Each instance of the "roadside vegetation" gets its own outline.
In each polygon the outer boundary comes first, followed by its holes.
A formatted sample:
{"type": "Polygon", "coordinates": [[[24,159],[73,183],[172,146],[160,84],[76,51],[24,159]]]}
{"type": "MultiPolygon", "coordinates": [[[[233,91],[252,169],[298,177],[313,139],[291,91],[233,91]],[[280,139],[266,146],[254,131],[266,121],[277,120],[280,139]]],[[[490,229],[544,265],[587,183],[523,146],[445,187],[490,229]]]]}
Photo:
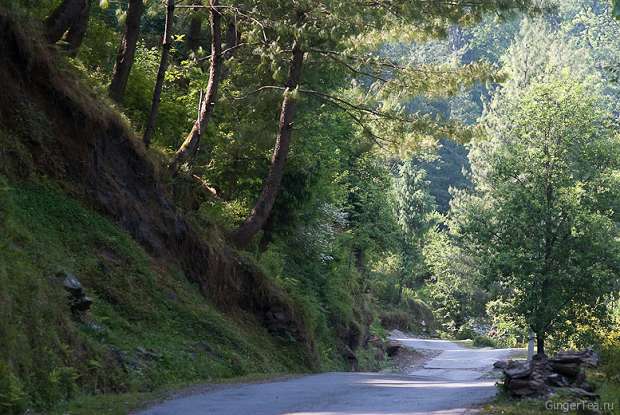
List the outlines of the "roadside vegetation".
{"type": "MultiPolygon", "coordinates": [[[[524,347],[533,332],[540,353],[552,354],[560,349],[593,347],[602,357],[603,365],[591,372],[602,402],[614,402],[620,411],[620,135],[618,131],[620,52],[619,5],[607,0],[443,2],[158,0],[7,0],[0,10],[0,315],[0,413],[102,413],[119,414],[173,390],[191,385],[331,370],[380,370],[388,365],[382,343],[391,329],[469,341],[476,347],[524,347]],[[93,305],[77,311],[65,284],[68,277],[76,277],[93,305]]],[[[501,398],[484,410],[494,414],[541,413],[544,403],[501,398]]]]}

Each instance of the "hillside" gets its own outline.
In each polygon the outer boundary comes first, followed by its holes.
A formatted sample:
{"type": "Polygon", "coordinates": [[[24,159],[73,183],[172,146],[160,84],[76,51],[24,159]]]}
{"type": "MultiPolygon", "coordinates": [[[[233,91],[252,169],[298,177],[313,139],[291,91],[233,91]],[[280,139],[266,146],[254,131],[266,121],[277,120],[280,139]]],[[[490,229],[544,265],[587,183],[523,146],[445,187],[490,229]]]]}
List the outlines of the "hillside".
{"type": "Polygon", "coordinates": [[[7,0],[0,3],[0,318],[0,415],[73,415],[141,413],[205,412],[274,415],[311,412],[400,413],[444,411],[463,415],[498,392],[486,375],[497,358],[513,358],[514,347],[527,347],[529,361],[502,363],[507,397],[496,400],[497,412],[539,411],[546,399],[617,402],[620,328],[620,137],[618,133],[620,0],[566,0],[552,7],[530,0],[467,1],[231,0],[7,0]],[[553,357],[563,349],[585,350],[553,357]],[[430,382],[408,377],[426,373],[430,382]]]}
{"type": "Polygon", "coordinates": [[[92,393],[149,391],[158,387],[257,373],[272,373],[309,370],[318,366],[313,341],[302,315],[289,298],[253,264],[219,242],[216,229],[198,236],[193,225],[174,209],[153,165],[139,148],[125,122],[104,103],[97,101],[87,87],[35,40],[3,11],[0,16],[0,54],[6,58],[0,68],[0,137],[2,230],[0,272],[3,301],[2,340],[0,372],[6,384],[1,385],[3,405],[25,405],[26,399],[41,408],[76,395],[80,390],[92,393]],[[67,273],[76,275],[93,301],[92,311],[85,317],[72,316],[62,280],[67,273]]]}

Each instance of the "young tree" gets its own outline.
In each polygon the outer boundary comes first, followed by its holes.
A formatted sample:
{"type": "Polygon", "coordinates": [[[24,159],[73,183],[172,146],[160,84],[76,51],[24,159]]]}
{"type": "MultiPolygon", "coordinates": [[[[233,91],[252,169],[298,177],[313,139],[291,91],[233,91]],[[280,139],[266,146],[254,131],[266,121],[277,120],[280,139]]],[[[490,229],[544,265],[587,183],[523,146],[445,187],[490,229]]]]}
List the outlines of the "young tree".
{"type": "Polygon", "coordinates": [[[401,229],[402,237],[400,243],[403,266],[398,284],[399,294],[398,300],[400,303],[405,286],[414,283],[416,278],[423,277],[427,271],[423,258],[423,248],[426,235],[436,222],[433,217],[436,207],[436,202],[429,189],[431,183],[427,179],[427,174],[425,170],[416,164],[416,159],[412,158],[405,161],[399,169],[398,175],[395,181],[395,214],[401,229]]]}
{"type": "Polygon", "coordinates": [[[620,141],[604,108],[603,99],[592,85],[574,82],[565,77],[554,81],[534,82],[518,95],[512,95],[496,105],[496,111],[488,117],[489,140],[477,142],[470,155],[475,192],[460,192],[454,200],[448,224],[450,244],[466,255],[464,262],[473,263],[485,286],[506,305],[505,313],[522,318],[536,334],[538,353],[544,356],[546,336],[560,331],[577,318],[584,305],[596,309],[602,299],[610,290],[620,271],[620,245],[617,228],[620,188],[620,141]]]}
{"type": "Polygon", "coordinates": [[[198,148],[201,136],[207,128],[216,103],[218,87],[222,76],[222,66],[224,57],[222,53],[221,12],[218,8],[219,4],[218,0],[209,0],[209,16],[211,31],[211,53],[210,62],[209,79],[204,97],[202,97],[198,118],[193,127],[181,146],[175,154],[169,166],[170,170],[175,174],[180,166],[194,155],[198,148]]]}
{"type": "Polygon", "coordinates": [[[162,90],[168,63],[169,54],[172,46],[172,35],[174,16],[175,4],[175,0],[167,0],[166,7],[166,13],[165,26],[162,44],[162,52],[154,89],[152,99],[151,107],[143,138],[144,145],[148,148],[155,132],[156,120],[159,108],[162,90]]]}
{"type": "Polygon", "coordinates": [[[130,0],[126,14],[125,27],[120,45],[118,51],[111,81],[109,88],[109,94],[112,99],[118,103],[122,102],[133,62],[140,31],[140,23],[144,8],[143,0],[130,0]]]}

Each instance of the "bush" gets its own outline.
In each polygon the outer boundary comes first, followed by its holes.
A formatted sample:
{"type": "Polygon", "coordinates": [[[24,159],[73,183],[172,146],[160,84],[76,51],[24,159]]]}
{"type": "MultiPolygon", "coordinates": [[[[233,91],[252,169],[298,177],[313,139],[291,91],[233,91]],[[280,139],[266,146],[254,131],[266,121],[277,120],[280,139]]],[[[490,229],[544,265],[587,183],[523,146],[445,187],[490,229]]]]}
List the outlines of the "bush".
{"type": "Polygon", "coordinates": [[[0,413],[8,415],[16,415],[24,413],[26,409],[26,395],[18,378],[16,377],[5,363],[0,362],[0,413]]]}
{"type": "Polygon", "coordinates": [[[381,313],[380,318],[381,323],[384,328],[390,329],[411,330],[414,325],[414,323],[410,314],[402,310],[394,310],[381,313]]]}
{"type": "Polygon", "coordinates": [[[497,348],[498,346],[497,341],[487,336],[482,335],[478,335],[473,338],[473,345],[477,347],[490,347],[497,348]]]}
{"type": "Polygon", "coordinates": [[[607,339],[603,345],[601,354],[603,364],[603,368],[608,379],[613,382],[620,383],[620,333],[616,332],[607,339]]]}
{"type": "Polygon", "coordinates": [[[464,325],[460,327],[459,328],[455,334],[456,339],[461,340],[473,339],[477,337],[478,336],[476,332],[470,327],[468,325],[464,325]]]}
{"type": "Polygon", "coordinates": [[[397,308],[383,311],[380,316],[381,324],[388,329],[398,329],[413,332],[425,332],[434,331],[434,324],[435,322],[432,311],[427,304],[421,300],[413,298],[406,298],[401,305],[397,308]]]}

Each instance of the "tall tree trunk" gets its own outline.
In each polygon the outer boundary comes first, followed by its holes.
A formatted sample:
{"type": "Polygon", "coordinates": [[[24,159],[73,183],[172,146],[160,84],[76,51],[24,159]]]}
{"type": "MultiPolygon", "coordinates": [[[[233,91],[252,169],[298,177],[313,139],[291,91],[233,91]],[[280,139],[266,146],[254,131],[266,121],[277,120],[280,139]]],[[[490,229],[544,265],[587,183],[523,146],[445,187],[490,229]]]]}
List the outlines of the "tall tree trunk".
{"type": "Polygon", "coordinates": [[[242,248],[247,246],[252,239],[262,228],[270,214],[279,191],[288,153],[293,127],[293,121],[296,108],[296,100],[293,94],[299,83],[303,64],[304,53],[296,42],[293,47],[292,58],[290,65],[280,113],[279,127],[269,172],[260,195],[251,213],[241,226],[232,235],[233,240],[238,247],[242,248]]]}
{"type": "Polygon", "coordinates": [[[143,137],[143,141],[146,147],[150,145],[155,129],[156,120],[158,112],[163,84],[168,63],[168,59],[171,46],[171,40],[174,12],[175,4],[175,0],[167,0],[167,4],[165,26],[162,47],[162,53],[153,94],[151,109],[143,137]]]}
{"type": "Polygon", "coordinates": [[[226,32],[225,43],[226,52],[224,54],[224,59],[227,60],[233,56],[234,50],[231,49],[236,46],[240,43],[240,31],[239,33],[235,20],[228,23],[226,32]]]}
{"type": "Polygon", "coordinates": [[[135,53],[140,31],[140,23],[144,8],[143,0],[129,0],[129,5],[127,11],[125,29],[123,35],[117,54],[111,82],[109,88],[109,94],[112,99],[118,103],[122,102],[125,92],[132,65],[134,61],[135,53]]]}
{"type": "Polygon", "coordinates": [[[181,146],[177,151],[169,166],[170,169],[175,175],[181,165],[191,158],[197,151],[202,133],[207,129],[209,121],[214,110],[217,92],[221,77],[223,56],[222,55],[221,14],[217,9],[218,5],[218,0],[209,0],[209,15],[211,30],[211,59],[209,77],[205,96],[202,99],[198,118],[193,127],[181,146]]]}
{"type": "Polygon", "coordinates": [[[61,4],[46,18],[44,22],[46,34],[46,37],[49,43],[55,43],[59,41],[79,17],[82,11],[88,2],[88,0],[63,0],[61,4]]]}
{"type": "Polygon", "coordinates": [[[67,44],[66,49],[69,54],[75,55],[81,45],[87,31],[90,11],[90,0],[84,0],[81,8],[75,20],[67,32],[66,37],[67,44]]]}
{"type": "Polygon", "coordinates": [[[543,330],[539,330],[536,334],[537,346],[537,355],[542,356],[540,357],[545,356],[545,349],[544,344],[545,338],[545,334],[543,330]]]}
{"type": "Polygon", "coordinates": [[[187,43],[188,47],[191,51],[196,52],[200,45],[202,38],[201,34],[202,30],[202,17],[200,13],[194,12],[190,20],[190,24],[187,37],[187,43]]]}
{"type": "Polygon", "coordinates": [[[535,336],[533,330],[530,328],[528,332],[528,338],[527,357],[527,361],[530,362],[532,361],[534,353],[534,338],[535,336]]]}

